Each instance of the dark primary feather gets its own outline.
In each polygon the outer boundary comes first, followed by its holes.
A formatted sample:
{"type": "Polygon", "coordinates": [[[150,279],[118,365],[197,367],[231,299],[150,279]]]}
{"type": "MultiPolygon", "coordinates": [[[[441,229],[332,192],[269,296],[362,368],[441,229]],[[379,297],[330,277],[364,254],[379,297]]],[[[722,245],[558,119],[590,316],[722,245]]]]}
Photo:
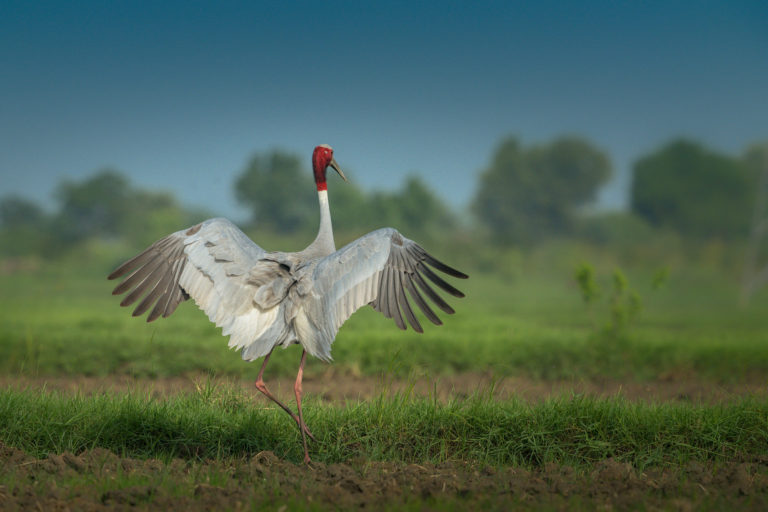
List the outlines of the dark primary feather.
{"type": "Polygon", "coordinates": [[[452,307],[445,302],[428,284],[418,272],[413,272],[412,277],[420,289],[443,311],[448,314],[454,314],[455,312],[452,307]]]}
{"type": "Polygon", "coordinates": [[[464,294],[443,280],[438,276],[431,271],[427,266],[423,265],[419,265],[419,269],[422,271],[425,276],[442,289],[452,295],[459,298],[463,298],[464,294]]]}
{"type": "Polygon", "coordinates": [[[441,262],[430,255],[424,249],[415,244],[409,248],[409,252],[413,252],[416,256],[421,258],[434,268],[453,277],[465,279],[469,276],[441,262]]]}
{"type": "Polygon", "coordinates": [[[140,254],[122,264],[107,277],[112,280],[129,274],[113,291],[114,296],[130,291],[119,305],[128,306],[143,298],[132,312],[132,316],[139,316],[152,309],[147,319],[148,323],[160,317],[166,317],[173,313],[178,305],[189,297],[179,284],[179,280],[185,261],[183,238],[175,233],[156,242],[140,254]]]}
{"type": "Polygon", "coordinates": [[[403,238],[398,232],[393,232],[389,257],[382,271],[377,299],[372,302],[373,307],[389,318],[393,318],[399,329],[406,329],[406,324],[403,315],[414,330],[421,333],[423,329],[418,321],[408,300],[408,295],[429,320],[437,326],[443,323],[430,307],[422,295],[422,293],[447,314],[453,314],[454,310],[432,287],[429,282],[453,296],[461,298],[464,294],[437,275],[430,267],[453,277],[465,279],[467,275],[439,261],[414,242],[403,238]]]}
{"type": "Polygon", "coordinates": [[[403,279],[410,295],[419,308],[432,323],[436,325],[442,325],[442,322],[436,314],[432,310],[422,296],[418,292],[413,283],[413,281],[409,276],[403,279]]]}
{"type": "Polygon", "coordinates": [[[412,327],[416,332],[423,333],[423,329],[415,316],[407,299],[405,292],[405,283],[408,278],[400,274],[399,277],[400,281],[398,290],[399,300],[408,321],[412,327]]]}
{"type": "MultiPolygon", "coordinates": [[[[147,262],[137,269],[113,290],[112,295],[119,295],[134,287],[137,284],[141,282],[156,269],[156,267],[162,264],[162,256],[158,254],[151,254],[151,258],[147,258],[147,262]]],[[[118,272],[119,268],[109,276],[109,279],[114,279],[124,274],[122,272],[118,272]]],[[[126,270],[131,267],[125,267],[126,270]]]]}

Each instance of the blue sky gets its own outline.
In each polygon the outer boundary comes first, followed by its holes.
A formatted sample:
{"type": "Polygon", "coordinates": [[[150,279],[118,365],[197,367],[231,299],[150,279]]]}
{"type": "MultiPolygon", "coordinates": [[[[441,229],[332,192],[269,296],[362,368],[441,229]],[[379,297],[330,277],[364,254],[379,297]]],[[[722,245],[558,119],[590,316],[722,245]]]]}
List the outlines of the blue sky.
{"type": "MultiPolygon", "coordinates": [[[[0,12],[0,195],[16,193],[47,203],[61,178],[80,179],[105,166],[123,170],[139,185],[171,190],[182,200],[241,220],[246,215],[235,203],[231,186],[253,152],[282,148],[305,155],[307,164],[314,145],[329,142],[347,176],[364,187],[396,188],[410,172],[417,172],[446,200],[463,208],[475,192],[478,175],[503,136],[516,135],[527,143],[545,142],[563,133],[580,133],[611,155],[616,179],[601,192],[600,201],[605,208],[625,205],[631,162],[675,136],[689,136],[726,152],[740,153],[747,144],[768,139],[768,6],[765,2],[348,2],[40,2],[4,0],[0,12]]],[[[310,172],[299,186],[311,186],[310,172]]]]}

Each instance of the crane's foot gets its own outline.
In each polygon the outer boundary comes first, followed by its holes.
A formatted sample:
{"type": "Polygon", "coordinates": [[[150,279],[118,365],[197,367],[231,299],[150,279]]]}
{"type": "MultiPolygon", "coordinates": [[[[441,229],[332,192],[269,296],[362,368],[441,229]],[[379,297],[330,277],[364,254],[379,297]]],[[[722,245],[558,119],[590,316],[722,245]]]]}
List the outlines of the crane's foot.
{"type": "Polygon", "coordinates": [[[311,462],[311,461],[310,457],[308,453],[305,453],[304,459],[304,463],[305,465],[309,465],[311,462]]]}

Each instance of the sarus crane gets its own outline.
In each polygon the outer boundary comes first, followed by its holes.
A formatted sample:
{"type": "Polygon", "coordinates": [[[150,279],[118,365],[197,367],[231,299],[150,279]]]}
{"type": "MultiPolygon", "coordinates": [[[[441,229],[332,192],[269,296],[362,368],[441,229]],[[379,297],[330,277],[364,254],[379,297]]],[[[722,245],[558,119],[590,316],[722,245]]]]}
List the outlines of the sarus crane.
{"type": "Polygon", "coordinates": [[[250,361],[265,357],[254,386],[288,413],[297,424],[302,436],[305,464],[310,462],[306,438],[315,439],[303,419],[301,403],[303,372],[307,353],[325,361],[331,361],[331,346],[341,325],[360,307],[370,305],[405,331],[407,321],[416,332],[424,332],[406,296],[405,290],[427,319],[437,325],[442,323],[423,296],[428,298],[445,313],[454,314],[453,310],[427,281],[457,298],[465,295],[436,274],[435,270],[456,278],[468,278],[465,274],[435,259],[416,243],[392,228],[382,228],[367,234],[337,251],[333,235],[327,188],[326,173],[329,166],[347,181],[335,160],[331,146],[323,144],[314,149],[312,163],[320,207],[319,231],[315,239],[306,249],[294,253],[266,251],[252,241],[228,219],[214,218],[164,237],[113,271],[107,279],[128,276],[113,290],[113,296],[129,292],[119,305],[128,306],[141,299],[132,316],[139,316],[149,311],[147,322],[171,315],[182,301],[192,298],[229,339],[229,347],[240,349],[243,360],[250,361]],[[294,388],[298,415],[270,392],[263,381],[264,370],[273,350],[280,345],[285,347],[299,343],[303,348],[294,388]]]}

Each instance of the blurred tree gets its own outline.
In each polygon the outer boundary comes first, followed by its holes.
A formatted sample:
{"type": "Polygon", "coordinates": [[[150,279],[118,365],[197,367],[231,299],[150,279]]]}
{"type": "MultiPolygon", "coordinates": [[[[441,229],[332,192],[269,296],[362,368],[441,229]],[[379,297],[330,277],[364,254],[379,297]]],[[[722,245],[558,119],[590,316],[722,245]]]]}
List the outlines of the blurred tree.
{"type": "Polygon", "coordinates": [[[407,235],[410,233],[414,236],[431,236],[446,231],[455,225],[455,220],[450,211],[446,206],[426,185],[420,177],[412,175],[407,178],[395,199],[397,216],[392,225],[407,235]]]}
{"type": "Polygon", "coordinates": [[[629,212],[618,212],[614,211],[593,214],[582,218],[579,224],[578,236],[592,243],[603,246],[632,245],[650,240],[655,232],[643,219],[629,212]]]}
{"type": "Polygon", "coordinates": [[[168,234],[193,224],[211,216],[208,211],[184,209],[170,193],[159,191],[151,191],[133,187],[126,176],[117,171],[108,169],[100,171],[81,181],[63,181],[55,192],[60,205],[58,212],[49,216],[35,203],[26,199],[11,196],[0,199],[0,256],[23,256],[35,254],[46,256],[54,256],[82,242],[98,237],[119,238],[136,247],[143,247],[168,234]]]}
{"type": "Polygon", "coordinates": [[[28,199],[12,195],[3,197],[0,201],[0,226],[8,228],[12,228],[22,226],[38,226],[42,224],[45,218],[45,214],[42,208],[36,203],[28,199]]]}
{"type": "Polygon", "coordinates": [[[55,236],[65,246],[93,236],[119,236],[130,209],[131,191],[127,177],[114,170],[106,169],[81,182],[64,181],[59,185],[56,196],[62,206],[55,220],[55,236]]]}
{"type": "Polygon", "coordinates": [[[358,234],[383,227],[394,227],[407,236],[424,238],[438,236],[455,225],[455,220],[449,209],[425,184],[417,175],[407,177],[401,188],[394,192],[377,191],[366,193],[352,183],[332,187],[330,194],[334,226],[335,231],[344,233],[354,232],[358,234]]]}
{"type": "Polygon", "coordinates": [[[60,249],[94,237],[122,238],[135,246],[144,246],[169,233],[183,228],[191,223],[190,215],[169,192],[151,191],[133,187],[126,176],[117,171],[108,169],[100,171],[80,182],[65,181],[58,187],[57,196],[62,206],[54,219],[52,238],[60,249]]]}
{"type": "Polygon", "coordinates": [[[605,183],[611,175],[611,166],[607,155],[584,139],[574,136],[559,137],[549,144],[523,148],[515,137],[503,141],[494,155],[490,166],[481,174],[479,189],[472,203],[472,209],[479,218],[491,231],[499,243],[530,243],[549,235],[570,231],[573,226],[578,208],[587,204],[594,199],[599,186],[605,183]]]}
{"type": "Polygon", "coordinates": [[[181,207],[173,195],[167,192],[133,189],[130,193],[128,212],[121,222],[121,235],[136,245],[143,247],[170,233],[177,231],[204,219],[201,218],[190,218],[190,213],[181,207]]]}
{"type": "Polygon", "coordinates": [[[329,187],[329,200],[331,205],[334,231],[351,236],[356,236],[365,231],[372,229],[376,224],[378,215],[372,211],[369,195],[353,182],[348,182],[329,187]]]}
{"type": "Polygon", "coordinates": [[[13,257],[26,256],[42,252],[47,240],[47,229],[48,219],[42,208],[36,203],[28,199],[17,196],[7,196],[0,199],[0,256],[7,257],[13,257]]]}
{"type": "Polygon", "coordinates": [[[256,155],[251,159],[246,168],[237,179],[235,185],[235,194],[238,202],[250,208],[252,212],[252,221],[280,232],[289,233],[314,227],[316,223],[317,200],[314,196],[313,188],[309,183],[311,173],[304,171],[297,156],[278,150],[265,155],[256,155]]]}
{"type": "Polygon", "coordinates": [[[704,238],[729,238],[746,236],[752,218],[756,177],[743,160],[717,153],[691,141],[681,139],[672,142],[653,153],[639,159],[634,166],[634,179],[631,192],[631,210],[654,226],[671,228],[683,235],[704,238]]]}

